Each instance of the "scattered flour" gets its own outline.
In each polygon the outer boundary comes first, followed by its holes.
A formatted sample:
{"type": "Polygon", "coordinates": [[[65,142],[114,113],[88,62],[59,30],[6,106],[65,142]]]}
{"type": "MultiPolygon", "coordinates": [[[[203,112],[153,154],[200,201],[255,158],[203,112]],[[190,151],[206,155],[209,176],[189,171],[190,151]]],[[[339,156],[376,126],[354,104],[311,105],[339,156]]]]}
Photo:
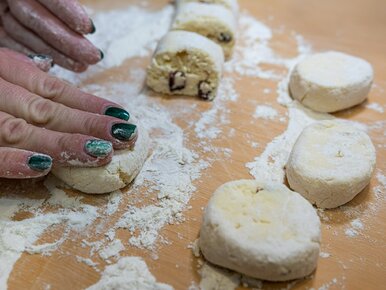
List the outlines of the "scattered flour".
{"type": "Polygon", "coordinates": [[[384,113],[384,109],[383,106],[378,103],[372,102],[374,103],[369,103],[364,106],[368,109],[370,109],[379,113],[384,113]]]}
{"type": "Polygon", "coordinates": [[[267,120],[274,120],[278,115],[278,114],[277,110],[272,107],[268,105],[258,105],[256,108],[254,115],[253,114],[254,118],[260,119],[259,118],[267,120]]]}
{"type": "Polygon", "coordinates": [[[116,239],[114,241],[99,252],[100,257],[105,260],[106,260],[112,257],[118,257],[120,252],[124,250],[125,248],[121,241],[122,240],[116,239]]]}
{"type": "Polygon", "coordinates": [[[332,255],[330,253],[324,252],[320,252],[319,256],[322,258],[328,258],[332,255]]]}
{"type": "Polygon", "coordinates": [[[145,262],[140,257],[125,257],[120,259],[117,263],[106,267],[102,274],[100,281],[86,289],[91,290],[108,290],[112,289],[129,290],[135,289],[146,290],[173,290],[171,286],[157,282],[154,276],[149,271],[145,262]]]}

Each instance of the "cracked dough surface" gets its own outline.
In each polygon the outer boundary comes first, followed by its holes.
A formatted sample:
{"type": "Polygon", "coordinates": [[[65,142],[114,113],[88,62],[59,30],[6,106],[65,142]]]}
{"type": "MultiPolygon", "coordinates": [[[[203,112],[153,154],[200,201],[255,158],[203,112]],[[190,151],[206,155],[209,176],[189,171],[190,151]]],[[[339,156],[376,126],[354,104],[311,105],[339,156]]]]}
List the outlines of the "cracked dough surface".
{"type": "Polygon", "coordinates": [[[312,55],[299,62],[295,67],[291,74],[289,87],[292,97],[300,102],[307,107],[320,112],[335,112],[352,107],[361,103],[366,99],[371,87],[373,80],[373,70],[371,65],[363,59],[339,52],[332,51],[312,55]]]}
{"type": "Polygon", "coordinates": [[[149,147],[149,139],[148,135],[144,130],[140,130],[137,141],[133,150],[128,149],[124,150],[115,151],[114,155],[111,162],[105,166],[94,168],[82,168],[68,167],[56,168],[51,171],[57,177],[73,188],[82,192],[92,194],[102,194],[111,192],[125,187],[133,181],[140,171],[148,155],[149,147]]]}
{"type": "Polygon", "coordinates": [[[305,128],[295,144],[289,158],[286,168],[287,179],[291,188],[301,194],[313,204],[322,208],[334,208],[344,204],[350,201],[368,185],[375,167],[376,159],[375,149],[369,136],[364,132],[343,121],[333,120],[320,121],[305,128]]]}
{"type": "Polygon", "coordinates": [[[273,281],[285,281],[307,276],[315,270],[320,250],[320,220],[311,204],[299,194],[290,190],[282,184],[261,182],[254,180],[240,180],[227,183],[218,188],[211,198],[205,212],[199,240],[199,246],[205,258],[212,263],[241,273],[255,278],[273,281]]]}

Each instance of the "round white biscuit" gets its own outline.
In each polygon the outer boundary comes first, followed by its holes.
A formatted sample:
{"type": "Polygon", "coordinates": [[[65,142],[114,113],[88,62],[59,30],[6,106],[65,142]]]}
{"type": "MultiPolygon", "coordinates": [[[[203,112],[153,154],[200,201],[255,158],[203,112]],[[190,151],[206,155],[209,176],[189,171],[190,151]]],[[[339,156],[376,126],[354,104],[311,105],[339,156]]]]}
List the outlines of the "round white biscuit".
{"type": "Polygon", "coordinates": [[[93,168],[63,167],[59,168],[55,168],[51,171],[55,176],[62,180],[68,185],[75,189],[88,194],[102,194],[111,192],[125,187],[133,181],[140,171],[148,155],[149,147],[149,139],[148,135],[144,130],[140,130],[134,149],[119,150],[115,151],[111,162],[105,166],[93,168]]]}
{"type": "Polygon", "coordinates": [[[344,204],[350,201],[368,185],[375,167],[376,159],[375,149],[368,135],[364,132],[350,125],[346,122],[335,120],[328,120],[315,123],[305,128],[295,144],[289,158],[286,168],[287,178],[291,188],[301,194],[313,204],[321,208],[334,208],[344,204]]]}
{"type": "Polygon", "coordinates": [[[373,70],[371,65],[366,61],[362,59],[339,52],[331,51],[309,56],[296,65],[291,74],[289,87],[292,97],[300,102],[307,107],[320,112],[334,112],[349,108],[361,103],[366,99],[371,87],[373,80],[373,70]]]}
{"type": "Polygon", "coordinates": [[[254,278],[273,281],[286,281],[306,276],[312,273],[316,268],[320,247],[320,220],[311,204],[299,194],[278,183],[273,184],[251,180],[240,180],[227,183],[218,188],[211,198],[205,212],[199,240],[199,246],[205,258],[214,264],[231,269],[254,278]]]}

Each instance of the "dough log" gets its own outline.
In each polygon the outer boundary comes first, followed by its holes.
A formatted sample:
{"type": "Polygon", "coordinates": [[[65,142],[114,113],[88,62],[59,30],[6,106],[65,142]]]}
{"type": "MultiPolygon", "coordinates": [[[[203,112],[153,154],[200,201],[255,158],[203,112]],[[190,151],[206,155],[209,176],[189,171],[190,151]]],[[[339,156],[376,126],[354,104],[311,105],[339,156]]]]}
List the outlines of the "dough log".
{"type": "Polygon", "coordinates": [[[254,180],[240,180],[227,183],[218,188],[211,198],[205,212],[199,240],[199,246],[205,258],[212,263],[258,279],[273,281],[285,281],[300,278],[311,274],[316,268],[320,247],[320,220],[311,204],[299,194],[290,190],[281,184],[271,184],[254,180]]]}
{"type": "Polygon", "coordinates": [[[195,33],[184,31],[171,31],[160,42],[147,71],[147,85],[155,91],[161,93],[173,95],[177,95],[198,96],[207,100],[211,100],[215,98],[221,77],[224,60],[224,56],[221,47],[207,38],[195,33]]]}
{"type": "Polygon", "coordinates": [[[214,4],[221,5],[232,11],[235,16],[238,15],[239,8],[238,1],[236,0],[176,0],[177,6],[177,7],[182,4],[189,3],[197,3],[214,4]]]}

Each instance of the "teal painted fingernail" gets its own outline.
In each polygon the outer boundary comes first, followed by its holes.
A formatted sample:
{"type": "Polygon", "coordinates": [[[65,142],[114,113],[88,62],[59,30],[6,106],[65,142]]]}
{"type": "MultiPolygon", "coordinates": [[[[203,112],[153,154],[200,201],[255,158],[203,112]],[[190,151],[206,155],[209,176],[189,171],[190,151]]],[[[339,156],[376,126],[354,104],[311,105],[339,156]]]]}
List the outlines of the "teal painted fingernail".
{"type": "Polygon", "coordinates": [[[113,124],[111,132],[113,137],[119,140],[124,141],[128,141],[132,140],[135,135],[134,134],[136,131],[137,126],[132,124],[118,123],[120,124],[113,124]]]}
{"type": "Polygon", "coordinates": [[[101,140],[90,140],[85,143],[85,151],[90,155],[94,157],[104,157],[108,155],[112,152],[113,148],[112,143],[107,141],[101,140]]]}
{"type": "Polygon", "coordinates": [[[100,60],[103,60],[104,59],[104,55],[103,51],[99,49],[100,55],[100,60]]]}
{"type": "Polygon", "coordinates": [[[91,25],[91,29],[90,34],[92,34],[96,32],[96,28],[93,21],[90,19],[91,25]]]}
{"type": "Polygon", "coordinates": [[[125,110],[121,108],[115,107],[110,107],[105,111],[105,115],[111,116],[113,117],[127,121],[130,119],[130,114],[125,110]]]}
{"type": "Polygon", "coordinates": [[[48,169],[52,166],[52,158],[46,155],[40,154],[35,154],[28,158],[28,166],[32,169],[36,171],[44,171],[48,169]]]}

